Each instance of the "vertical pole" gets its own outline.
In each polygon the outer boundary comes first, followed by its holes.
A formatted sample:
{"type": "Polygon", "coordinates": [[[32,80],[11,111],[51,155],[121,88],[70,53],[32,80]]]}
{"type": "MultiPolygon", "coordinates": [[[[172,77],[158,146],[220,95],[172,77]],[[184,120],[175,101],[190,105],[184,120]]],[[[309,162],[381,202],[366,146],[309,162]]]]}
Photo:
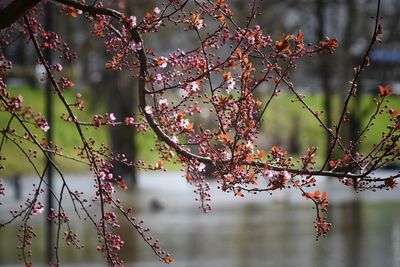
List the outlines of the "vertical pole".
{"type": "MultiPolygon", "coordinates": [[[[46,115],[49,126],[50,124],[50,128],[47,132],[47,140],[49,144],[51,143],[53,136],[53,103],[52,86],[50,80],[46,80],[46,115]]],[[[54,257],[54,250],[53,223],[46,218],[46,241],[47,263],[53,262],[54,257]]],[[[54,205],[53,202],[53,198],[51,194],[53,191],[53,169],[50,160],[47,163],[47,181],[48,185],[47,196],[47,215],[49,216],[54,205]]],[[[47,3],[45,9],[45,31],[52,31],[53,16],[52,18],[52,7],[51,3],[47,3]]],[[[52,55],[50,50],[46,49],[44,52],[45,59],[51,67],[52,61],[52,55]]],[[[48,156],[51,160],[53,157],[52,153],[48,153],[48,156]]],[[[52,146],[50,144],[50,149],[52,146]]]]}

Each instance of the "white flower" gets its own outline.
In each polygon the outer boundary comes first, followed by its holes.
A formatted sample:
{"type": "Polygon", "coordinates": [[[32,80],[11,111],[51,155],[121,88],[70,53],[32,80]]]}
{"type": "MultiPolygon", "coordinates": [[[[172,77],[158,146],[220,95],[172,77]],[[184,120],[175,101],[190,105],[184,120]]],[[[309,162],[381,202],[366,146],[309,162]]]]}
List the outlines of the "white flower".
{"type": "Polygon", "coordinates": [[[203,172],[205,170],[206,166],[204,163],[200,163],[196,168],[199,172],[203,172]]]}
{"type": "Polygon", "coordinates": [[[144,110],[146,112],[144,113],[151,114],[153,113],[152,108],[151,106],[146,106],[144,110]]]}
{"type": "Polygon", "coordinates": [[[44,124],[39,127],[45,132],[47,132],[50,128],[50,127],[46,121],[44,124]]]}
{"type": "Polygon", "coordinates": [[[115,117],[114,113],[110,113],[109,116],[109,121],[113,122],[116,121],[116,117],[115,117]]]}
{"type": "Polygon", "coordinates": [[[250,140],[249,139],[246,145],[246,147],[252,150],[253,150],[254,146],[250,140]]]}
{"type": "Polygon", "coordinates": [[[197,23],[196,22],[196,27],[198,30],[204,27],[203,20],[204,19],[199,19],[197,23]]]}
{"type": "Polygon", "coordinates": [[[180,126],[183,128],[187,128],[189,125],[189,120],[188,119],[184,119],[180,121],[180,126]]]}
{"type": "Polygon", "coordinates": [[[195,92],[200,90],[198,89],[200,89],[198,84],[195,80],[194,82],[191,82],[187,85],[186,90],[190,92],[195,92]]]}
{"type": "Polygon", "coordinates": [[[175,135],[171,137],[171,141],[175,143],[178,143],[179,141],[179,140],[175,135]]]}
{"type": "Polygon", "coordinates": [[[168,64],[168,59],[166,57],[162,56],[158,58],[157,61],[157,65],[161,68],[166,68],[168,64]]]}
{"type": "Polygon", "coordinates": [[[159,100],[159,104],[162,108],[166,108],[168,106],[168,102],[167,99],[161,99],[159,100]]]}
{"type": "Polygon", "coordinates": [[[227,80],[227,84],[228,84],[226,91],[228,93],[230,93],[234,88],[236,82],[232,79],[228,79],[230,80],[227,80]]]}
{"type": "Polygon", "coordinates": [[[154,8],[154,13],[157,14],[161,13],[160,12],[160,9],[157,7],[154,8]]]}
{"type": "Polygon", "coordinates": [[[291,179],[291,177],[292,177],[290,173],[286,171],[283,171],[282,174],[285,179],[291,179]]]}
{"type": "Polygon", "coordinates": [[[132,28],[136,26],[137,24],[137,20],[136,16],[130,16],[129,19],[129,23],[132,28]]]}

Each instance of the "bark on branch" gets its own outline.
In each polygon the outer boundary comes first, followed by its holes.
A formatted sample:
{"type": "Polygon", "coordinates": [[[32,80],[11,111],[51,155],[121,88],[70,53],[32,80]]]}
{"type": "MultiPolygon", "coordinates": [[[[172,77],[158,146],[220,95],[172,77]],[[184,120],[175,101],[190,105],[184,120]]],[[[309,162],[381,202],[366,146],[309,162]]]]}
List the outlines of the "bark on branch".
{"type": "MultiPolygon", "coordinates": [[[[146,95],[150,93],[146,90],[146,77],[148,76],[147,61],[147,57],[144,46],[143,40],[137,28],[132,28],[130,31],[132,38],[136,43],[142,43],[142,49],[138,51],[138,58],[140,63],[139,84],[139,105],[149,125],[160,140],[161,140],[173,148],[180,155],[186,158],[190,158],[207,164],[213,164],[212,158],[204,157],[193,153],[187,150],[183,147],[173,142],[171,138],[161,128],[151,114],[145,112],[145,107],[147,106],[146,95]]],[[[361,178],[370,181],[384,181],[390,178],[380,179],[372,178],[368,176],[372,170],[363,173],[335,172],[322,170],[307,170],[284,167],[269,164],[262,162],[253,161],[249,163],[244,162],[243,164],[247,164],[276,171],[287,171],[296,175],[323,176],[341,178],[361,178]]],[[[52,0],[55,2],[61,3],[79,9],[92,15],[104,15],[113,17],[124,23],[124,14],[112,9],[90,6],[70,0],[52,0]]],[[[365,66],[365,58],[369,55],[370,47],[368,50],[361,66],[365,66]]],[[[229,160],[219,162],[222,163],[227,163],[229,160]]],[[[377,27],[376,26],[374,37],[376,36],[377,27]]],[[[356,78],[357,79],[360,73],[357,73],[356,78]]],[[[335,137],[335,145],[337,141],[335,137]]],[[[378,15],[379,13],[379,6],[378,8],[378,15]]],[[[392,178],[398,178],[396,177],[392,176],[392,178]]],[[[288,82],[285,83],[289,86],[288,82]]],[[[324,123],[320,121],[322,125],[324,123]]]]}
{"type": "Polygon", "coordinates": [[[14,1],[4,8],[0,10],[0,30],[9,27],[20,18],[25,14],[32,8],[42,0],[14,0],[14,1]]]}

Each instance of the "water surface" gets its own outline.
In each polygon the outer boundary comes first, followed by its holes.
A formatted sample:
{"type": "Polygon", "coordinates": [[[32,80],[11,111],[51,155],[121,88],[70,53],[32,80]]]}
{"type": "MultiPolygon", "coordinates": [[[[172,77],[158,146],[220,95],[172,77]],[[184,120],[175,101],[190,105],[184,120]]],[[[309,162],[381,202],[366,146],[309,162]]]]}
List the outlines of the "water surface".
{"type": "MultiPolygon", "coordinates": [[[[199,203],[194,200],[193,188],[185,182],[179,173],[155,173],[140,175],[138,189],[133,193],[125,193],[120,196],[124,202],[134,207],[137,217],[145,220],[145,225],[150,227],[152,236],[160,239],[163,247],[176,259],[173,266],[203,267],[212,266],[253,267],[260,266],[299,267],[322,266],[361,266],[365,267],[386,266],[400,267],[400,194],[399,190],[354,194],[351,188],[346,188],[335,180],[323,179],[318,189],[328,192],[331,204],[329,212],[329,219],[333,224],[332,230],[326,238],[316,241],[313,222],[315,214],[311,204],[295,190],[277,192],[271,196],[267,194],[249,195],[244,198],[236,197],[216,190],[214,182],[212,205],[214,210],[207,214],[202,213],[198,208],[199,203]]],[[[90,224],[77,220],[72,220],[71,225],[87,248],[78,251],[63,245],[60,253],[63,266],[104,266],[102,255],[96,252],[97,238],[90,224]]],[[[120,254],[128,266],[163,266],[145,245],[137,233],[131,230],[125,223],[118,231],[126,242],[120,254]]],[[[0,264],[4,266],[21,265],[18,261],[16,247],[18,243],[16,236],[19,229],[17,223],[0,230],[0,264]]],[[[32,223],[39,237],[34,240],[33,253],[34,263],[42,263],[46,254],[44,243],[44,216],[35,216],[32,223]]],[[[93,195],[94,189],[89,185],[93,178],[88,174],[67,177],[74,187],[93,195]]],[[[8,195],[2,199],[3,204],[0,208],[0,217],[3,221],[9,209],[19,203],[13,197],[12,185],[7,185],[8,195]]],[[[22,188],[26,192],[30,190],[32,183],[37,183],[34,177],[23,178],[22,188]]]]}

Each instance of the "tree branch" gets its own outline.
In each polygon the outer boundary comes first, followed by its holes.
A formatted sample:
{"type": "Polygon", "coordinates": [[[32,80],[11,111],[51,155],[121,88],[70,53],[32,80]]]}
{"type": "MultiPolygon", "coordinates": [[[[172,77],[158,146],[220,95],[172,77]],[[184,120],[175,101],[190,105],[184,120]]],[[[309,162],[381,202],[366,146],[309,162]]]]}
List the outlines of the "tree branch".
{"type": "Polygon", "coordinates": [[[42,0],[14,0],[14,1],[4,8],[0,10],[0,30],[1,30],[10,26],[25,14],[32,8],[42,0]]]}

